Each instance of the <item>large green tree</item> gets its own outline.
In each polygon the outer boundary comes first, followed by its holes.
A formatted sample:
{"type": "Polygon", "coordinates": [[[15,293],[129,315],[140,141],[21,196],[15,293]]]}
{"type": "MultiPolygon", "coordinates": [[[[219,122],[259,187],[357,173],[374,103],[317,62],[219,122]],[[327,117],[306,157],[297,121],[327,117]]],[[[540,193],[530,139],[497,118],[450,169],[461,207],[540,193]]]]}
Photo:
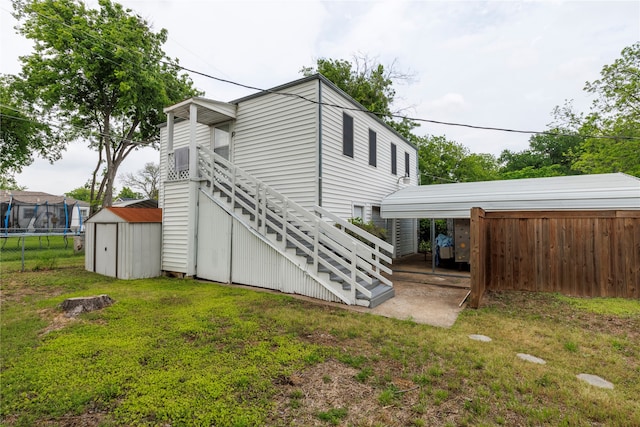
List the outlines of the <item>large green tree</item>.
{"type": "Polygon", "coordinates": [[[91,203],[91,191],[90,187],[91,183],[87,182],[84,186],[76,188],[70,191],[65,193],[66,196],[78,200],[87,202],[91,203]]]}
{"type": "Polygon", "coordinates": [[[584,138],[567,130],[557,128],[550,130],[548,134],[541,134],[533,135],[529,140],[529,148],[518,152],[504,150],[499,157],[501,179],[513,179],[570,175],[580,173],[572,168],[572,164],[584,138]]]}
{"type": "Polygon", "coordinates": [[[586,83],[584,90],[595,95],[591,110],[582,125],[581,131],[584,135],[611,136],[611,138],[586,138],[581,147],[580,155],[574,163],[574,168],[586,173],[625,172],[640,177],[640,41],[622,49],[620,58],[602,68],[599,79],[586,83]]]}
{"type": "Polygon", "coordinates": [[[498,166],[495,157],[489,154],[482,154],[470,153],[468,148],[456,142],[449,140],[444,136],[425,136],[416,138],[418,149],[418,158],[421,184],[438,184],[454,182],[465,182],[494,180],[498,178],[498,166]]]}
{"type": "Polygon", "coordinates": [[[118,168],[131,152],[142,146],[153,146],[157,143],[158,131],[157,124],[163,121],[163,107],[198,93],[187,76],[181,73],[176,61],[167,57],[161,47],[167,39],[167,30],[154,32],[146,21],[130,10],[108,0],[99,0],[97,9],[88,8],[83,2],[75,0],[14,0],[15,17],[19,20],[18,32],[34,41],[34,53],[22,57],[21,88],[25,100],[41,106],[43,114],[50,120],[55,118],[77,137],[85,139],[99,153],[91,185],[91,200],[102,199],[104,206],[111,206],[114,183],[118,168]],[[105,165],[107,171],[103,174],[99,173],[105,165]]]}
{"type": "Polygon", "coordinates": [[[394,83],[401,83],[411,79],[411,75],[397,71],[395,64],[386,66],[366,56],[355,56],[353,62],[341,59],[331,59],[321,58],[317,60],[315,66],[303,67],[301,71],[303,75],[308,76],[317,73],[321,74],[353,98],[369,111],[374,113],[406,138],[410,140],[414,138],[412,130],[420,124],[405,117],[399,117],[402,111],[394,109],[394,103],[396,92],[393,87],[394,83]]]}
{"type": "Polygon", "coordinates": [[[62,136],[56,127],[51,126],[39,120],[37,106],[25,101],[16,89],[15,80],[12,76],[0,76],[0,174],[9,182],[15,183],[13,175],[20,172],[24,167],[30,165],[33,161],[34,153],[52,161],[59,159],[61,154],[61,147],[60,143],[62,136]]]}

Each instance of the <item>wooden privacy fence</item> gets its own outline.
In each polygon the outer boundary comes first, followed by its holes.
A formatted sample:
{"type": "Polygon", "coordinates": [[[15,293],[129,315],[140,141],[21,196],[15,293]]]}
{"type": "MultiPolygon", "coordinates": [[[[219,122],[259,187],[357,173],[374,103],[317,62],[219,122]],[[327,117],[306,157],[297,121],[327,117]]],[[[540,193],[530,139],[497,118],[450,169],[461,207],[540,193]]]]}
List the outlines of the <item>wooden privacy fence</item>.
{"type": "Polygon", "coordinates": [[[640,211],[611,211],[487,212],[480,208],[472,208],[471,216],[471,306],[477,309],[485,290],[516,290],[554,292],[576,296],[640,298],[640,211]]]}

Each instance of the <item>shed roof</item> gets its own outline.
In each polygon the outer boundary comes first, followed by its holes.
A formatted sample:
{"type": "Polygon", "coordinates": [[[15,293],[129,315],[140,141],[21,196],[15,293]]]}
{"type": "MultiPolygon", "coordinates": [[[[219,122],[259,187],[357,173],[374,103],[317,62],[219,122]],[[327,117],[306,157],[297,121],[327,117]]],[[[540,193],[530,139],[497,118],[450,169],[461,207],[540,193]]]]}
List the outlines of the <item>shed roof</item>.
{"type": "Polygon", "coordinates": [[[113,207],[118,207],[139,208],[158,208],[158,201],[154,199],[127,199],[125,200],[121,200],[113,203],[113,207]]]}
{"type": "Polygon", "coordinates": [[[386,218],[469,218],[471,207],[479,207],[489,211],[596,210],[640,210],[640,179],[620,172],[611,174],[585,175],[463,183],[416,186],[404,188],[386,197],[381,204],[381,217],[386,218]]]}
{"type": "Polygon", "coordinates": [[[91,217],[85,222],[106,223],[121,222],[134,223],[162,223],[162,209],[158,208],[139,208],[117,207],[109,207],[101,210],[91,217]]]}

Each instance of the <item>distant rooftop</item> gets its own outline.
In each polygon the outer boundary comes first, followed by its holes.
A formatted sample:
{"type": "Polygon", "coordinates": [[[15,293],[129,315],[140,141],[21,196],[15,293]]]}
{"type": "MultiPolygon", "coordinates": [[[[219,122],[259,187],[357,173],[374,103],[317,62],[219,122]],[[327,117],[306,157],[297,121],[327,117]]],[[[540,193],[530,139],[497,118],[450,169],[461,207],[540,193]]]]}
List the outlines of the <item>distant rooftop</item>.
{"type": "Polygon", "coordinates": [[[66,204],[78,204],[81,206],[89,206],[89,202],[80,201],[70,197],[53,195],[45,192],[13,190],[0,190],[0,203],[9,203],[13,198],[13,203],[32,204],[61,204],[66,200],[66,204]]]}

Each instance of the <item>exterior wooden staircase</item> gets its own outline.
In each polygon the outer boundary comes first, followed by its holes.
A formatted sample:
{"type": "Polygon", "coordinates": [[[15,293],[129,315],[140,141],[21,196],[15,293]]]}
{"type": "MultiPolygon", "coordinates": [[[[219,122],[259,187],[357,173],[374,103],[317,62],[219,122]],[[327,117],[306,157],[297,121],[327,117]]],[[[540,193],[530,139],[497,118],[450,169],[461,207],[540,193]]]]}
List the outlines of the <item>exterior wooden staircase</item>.
{"type": "Polygon", "coordinates": [[[382,274],[390,275],[392,245],[317,206],[310,212],[217,154],[203,147],[198,147],[198,173],[204,184],[201,188],[202,192],[230,215],[236,218],[269,245],[310,273],[315,280],[345,303],[374,307],[393,297],[394,291],[391,281],[382,274]]]}

